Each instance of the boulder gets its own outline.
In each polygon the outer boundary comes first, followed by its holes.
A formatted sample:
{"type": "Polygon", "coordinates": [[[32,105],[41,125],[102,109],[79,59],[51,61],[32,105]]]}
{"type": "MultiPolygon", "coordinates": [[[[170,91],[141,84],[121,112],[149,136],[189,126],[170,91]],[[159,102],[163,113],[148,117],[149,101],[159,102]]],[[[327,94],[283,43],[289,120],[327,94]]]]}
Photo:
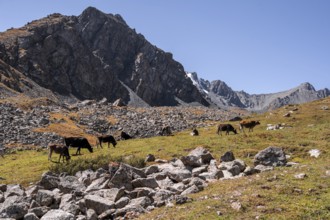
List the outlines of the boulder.
{"type": "Polygon", "coordinates": [[[53,192],[49,190],[39,190],[37,194],[36,195],[36,202],[40,204],[42,206],[51,206],[55,201],[55,196],[54,192],[53,192]]]}
{"type": "Polygon", "coordinates": [[[142,178],[134,179],[132,182],[132,184],[134,188],[141,187],[145,187],[154,189],[158,187],[159,187],[158,183],[157,183],[155,178],[151,177],[147,178],[142,178]]]}
{"type": "Polygon", "coordinates": [[[220,157],[220,162],[229,162],[235,160],[235,159],[234,155],[232,151],[227,151],[225,154],[220,157]]]}
{"type": "Polygon", "coordinates": [[[114,202],[108,199],[95,195],[87,195],[84,197],[86,206],[89,209],[93,209],[98,215],[109,209],[115,208],[114,207],[114,202]]]}
{"type": "Polygon", "coordinates": [[[28,213],[33,213],[38,217],[40,218],[41,217],[47,213],[50,209],[50,208],[46,206],[41,206],[43,207],[38,207],[30,208],[28,211],[28,213]]]}
{"type": "Polygon", "coordinates": [[[9,197],[1,204],[0,209],[0,218],[8,218],[21,219],[27,214],[29,205],[28,203],[24,202],[24,197],[14,195],[9,197]]]}
{"type": "Polygon", "coordinates": [[[4,194],[5,198],[16,195],[17,196],[21,196],[21,197],[26,195],[24,188],[21,185],[17,184],[8,184],[6,188],[6,190],[4,194]]]}
{"type": "Polygon", "coordinates": [[[96,179],[86,188],[85,192],[89,192],[96,191],[102,189],[106,189],[110,187],[108,186],[110,181],[108,177],[101,177],[97,179],[96,179]]]}
{"type": "Polygon", "coordinates": [[[129,165],[121,163],[119,168],[111,179],[110,181],[113,186],[119,188],[123,186],[124,188],[128,190],[132,190],[133,189],[132,182],[133,179],[142,178],[146,178],[146,174],[141,170],[133,167],[129,165]]]}
{"type": "Polygon", "coordinates": [[[38,218],[34,213],[28,213],[24,216],[24,220],[39,220],[39,216],[38,218]]]}
{"type": "Polygon", "coordinates": [[[58,185],[60,181],[59,177],[50,172],[47,172],[43,174],[40,181],[39,180],[38,185],[47,190],[52,190],[50,189],[58,188],[58,185]]]}
{"type": "Polygon", "coordinates": [[[51,210],[47,212],[44,216],[42,216],[41,220],[75,220],[74,215],[71,214],[59,209],[51,209],[51,210]]]}
{"type": "Polygon", "coordinates": [[[195,167],[200,166],[204,164],[208,164],[212,158],[213,160],[214,158],[208,150],[203,147],[198,147],[193,150],[186,156],[182,156],[181,159],[183,163],[187,166],[190,166],[195,167]]]}
{"type": "Polygon", "coordinates": [[[81,192],[85,191],[86,188],[83,183],[79,181],[77,177],[73,176],[66,176],[62,178],[60,178],[60,183],[59,181],[58,187],[62,193],[71,193],[72,191],[81,192]]]}
{"type": "Polygon", "coordinates": [[[124,188],[119,189],[117,188],[113,188],[109,189],[102,189],[88,193],[91,195],[96,195],[109,200],[115,202],[121,198],[121,197],[125,195],[125,191],[124,188]]]}
{"type": "Polygon", "coordinates": [[[130,201],[131,200],[127,197],[121,197],[115,204],[115,208],[118,209],[120,209],[126,206],[130,201]]]}
{"type": "Polygon", "coordinates": [[[285,165],[287,162],[285,154],[282,148],[274,147],[269,147],[259,152],[254,158],[254,165],[256,166],[260,164],[260,165],[271,166],[285,166],[285,165]]]}
{"type": "Polygon", "coordinates": [[[67,212],[72,214],[76,216],[77,215],[78,215],[80,211],[79,207],[76,203],[76,201],[75,196],[74,196],[71,194],[66,194],[62,196],[60,205],[59,206],[60,209],[67,212]]]}
{"type": "Polygon", "coordinates": [[[150,166],[149,166],[144,169],[145,170],[145,174],[148,175],[159,172],[158,166],[154,165],[150,166]]]}

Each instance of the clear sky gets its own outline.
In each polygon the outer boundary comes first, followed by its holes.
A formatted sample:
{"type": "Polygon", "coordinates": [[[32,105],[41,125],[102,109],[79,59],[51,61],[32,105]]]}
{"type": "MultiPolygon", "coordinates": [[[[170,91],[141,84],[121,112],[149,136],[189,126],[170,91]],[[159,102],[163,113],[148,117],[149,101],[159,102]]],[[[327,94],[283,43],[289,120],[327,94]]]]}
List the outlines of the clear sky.
{"type": "Polygon", "coordinates": [[[183,64],[186,71],[197,72],[200,77],[211,81],[219,79],[225,82],[234,90],[243,90],[249,93],[265,93],[281,91],[295,87],[304,82],[310,82],[317,89],[330,88],[330,0],[186,0],[0,0],[0,32],[12,27],[21,27],[30,21],[44,17],[52,13],[60,13],[66,15],[78,15],[89,6],[93,6],[106,13],[120,14],[131,28],[135,28],[137,32],[142,34],[153,44],[167,52],[171,52],[176,60],[183,64]]]}

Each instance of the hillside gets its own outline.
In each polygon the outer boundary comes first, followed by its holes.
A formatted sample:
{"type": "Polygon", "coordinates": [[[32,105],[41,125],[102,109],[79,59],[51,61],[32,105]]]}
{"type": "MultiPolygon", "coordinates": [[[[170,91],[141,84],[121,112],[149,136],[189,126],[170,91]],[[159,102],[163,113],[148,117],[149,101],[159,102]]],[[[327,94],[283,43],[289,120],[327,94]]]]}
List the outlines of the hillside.
{"type": "MultiPolygon", "coordinates": [[[[138,219],[253,219],[257,218],[266,219],[329,219],[330,190],[329,183],[329,147],[330,115],[329,110],[330,98],[320,100],[300,105],[290,105],[262,114],[253,114],[248,117],[261,121],[261,125],[257,126],[252,133],[232,135],[234,134],[220,136],[215,133],[217,121],[204,121],[207,123],[198,128],[200,136],[194,137],[189,135],[190,129],[180,132],[175,132],[174,136],[145,138],[121,141],[116,148],[95,149],[93,154],[84,151],[82,156],[73,156],[70,165],[59,166],[47,160],[47,150],[14,151],[0,160],[1,183],[22,183],[26,185],[39,179],[41,174],[47,170],[70,169],[78,166],[82,168],[90,166],[88,161],[96,160],[101,156],[115,158],[145,158],[147,154],[154,154],[156,158],[169,160],[175,157],[179,158],[198,146],[202,146],[210,151],[219,164],[219,159],[226,151],[231,150],[237,158],[241,159],[249,166],[253,166],[253,158],[260,151],[272,145],[284,149],[289,162],[297,163],[289,167],[276,167],[271,171],[245,176],[239,178],[210,181],[202,192],[187,195],[192,199],[181,205],[170,204],[166,207],[156,208],[149,213],[141,215],[138,219]],[[266,124],[280,124],[285,128],[280,130],[266,130],[266,124]],[[308,152],[313,149],[318,149],[321,153],[319,157],[312,157],[308,152]],[[287,112],[291,112],[291,117],[283,117],[287,112]]],[[[61,123],[70,119],[56,113],[51,121],[61,123]]],[[[71,119],[78,116],[74,114],[68,114],[71,119]]],[[[48,126],[44,131],[51,131],[52,126],[48,126]]],[[[152,161],[148,166],[156,164],[152,161]]]]}

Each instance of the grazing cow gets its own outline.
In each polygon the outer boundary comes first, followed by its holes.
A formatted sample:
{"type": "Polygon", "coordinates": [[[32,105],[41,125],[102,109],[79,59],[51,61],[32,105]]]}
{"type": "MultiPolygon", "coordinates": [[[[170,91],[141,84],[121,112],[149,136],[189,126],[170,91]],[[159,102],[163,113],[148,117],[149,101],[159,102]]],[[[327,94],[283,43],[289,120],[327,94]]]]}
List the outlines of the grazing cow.
{"type": "Polygon", "coordinates": [[[253,128],[257,125],[261,124],[260,123],[259,121],[249,120],[243,120],[239,122],[240,126],[240,130],[244,132],[244,128],[249,128],[249,132],[252,131],[253,133],[253,128]]]}
{"type": "Polygon", "coordinates": [[[102,135],[104,136],[99,136],[97,137],[98,141],[97,146],[100,145],[101,148],[103,148],[102,146],[102,142],[107,143],[108,143],[108,149],[110,146],[110,142],[113,146],[114,147],[115,147],[117,143],[115,139],[112,135],[102,135]]]}
{"type": "Polygon", "coordinates": [[[226,131],[226,135],[229,135],[230,130],[231,131],[235,134],[237,134],[237,132],[235,128],[230,124],[219,124],[217,128],[217,132],[218,136],[220,134],[222,135],[221,131],[226,131]]]}
{"type": "Polygon", "coordinates": [[[71,159],[69,152],[69,150],[67,146],[54,144],[50,144],[48,147],[49,149],[48,160],[51,161],[51,157],[53,152],[58,153],[56,154],[60,154],[58,162],[60,162],[61,157],[63,158],[63,162],[64,162],[64,158],[65,158],[67,162],[71,159]]]}
{"type": "Polygon", "coordinates": [[[126,132],[122,131],[120,135],[121,137],[121,139],[126,140],[133,138],[128,134],[126,132]]]}
{"type": "Polygon", "coordinates": [[[194,128],[190,134],[190,135],[194,136],[198,136],[199,134],[198,130],[195,128],[194,128]]]}
{"type": "Polygon", "coordinates": [[[6,152],[6,148],[4,147],[0,147],[0,153],[1,157],[4,157],[4,155],[6,152]]]}
{"type": "Polygon", "coordinates": [[[81,154],[80,151],[81,148],[87,148],[91,153],[93,152],[93,148],[92,147],[89,143],[87,139],[82,137],[66,137],[68,138],[64,138],[65,145],[68,147],[76,147],[78,148],[76,154],[76,155],[81,154]]]}
{"type": "Polygon", "coordinates": [[[162,128],[162,129],[160,133],[162,136],[171,136],[172,134],[172,132],[170,126],[165,126],[163,127],[162,128]]]}

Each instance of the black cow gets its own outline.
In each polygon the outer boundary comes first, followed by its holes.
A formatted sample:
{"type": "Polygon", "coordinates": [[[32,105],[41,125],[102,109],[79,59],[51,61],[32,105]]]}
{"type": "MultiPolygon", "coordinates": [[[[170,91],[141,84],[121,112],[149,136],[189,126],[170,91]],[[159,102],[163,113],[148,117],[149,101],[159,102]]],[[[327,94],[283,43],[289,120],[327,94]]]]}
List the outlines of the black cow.
{"type": "Polygon", "coordinates": [[[107,143],[108,143],[108,149],[110,146],[110,142],[113,146],[114,147],[115,147],[117,143],[115,139],[112,135],[102,135],[104,136],[99,136],[97,137],[98,141],[97,146],[100,145],[101,148],[103,148],[102,146],[102,142],[107,143]]]}
{"type": "Polygon", "coordinates": [[[68,147],[76,147],[78,148],[76,154],[76,155],[81,154],[80,151],[81,148],[87,148],[91,153],[93,152],[93,148],[92,147],[89,143],[87,139],[82,137],[66,137],[68,138],[64,138],[65,145],[68,147]]]}
{"type": "Polygon", "coordinates": [[[133,138],[128,134],[126,132],[122,131],[120,135],[121,137],[121,139],[126,140],[133,138]]]}
{"type": "Polygon", "coordinates": [[[220,134],[222,135],[221,131],[226,131],[226,135],[229,135],[230,130],[231,131],[235,134],[237,134],[237,132],[235,128],[230,124],[219,124],[217,128],[217,132],[218,136],[220,134]]]}

